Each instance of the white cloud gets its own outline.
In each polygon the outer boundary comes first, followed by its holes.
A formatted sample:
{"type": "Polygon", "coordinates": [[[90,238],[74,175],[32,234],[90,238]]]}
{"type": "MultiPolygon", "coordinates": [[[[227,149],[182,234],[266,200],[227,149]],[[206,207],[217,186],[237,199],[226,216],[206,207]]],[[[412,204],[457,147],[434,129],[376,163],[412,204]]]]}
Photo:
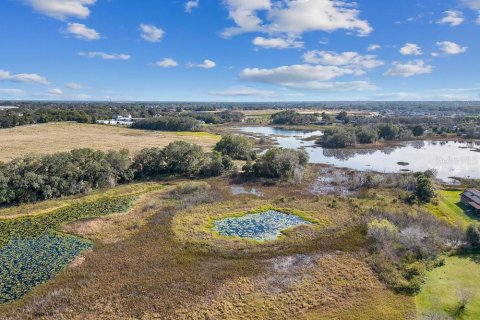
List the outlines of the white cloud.
{"type": "Polygon", "coordinates": [[[63,95],[63,91],[59,88],[53,88],[49,90],[48,89],[47,94],[55,96],[58,96],[63,95]]]}
{"type": "Polygon", "coordinates": [[[214,61],[207,59],[205,59],[202,64],[193,65],[193,66],[206,69],[210,69],[216,67],[216,63],[214,61]]]}
{"type": "Polygon", "coordinates": [[[0,88],[0,94],[3,95],[10,96],[14,96],[16,97],[25,95],[25,93],[23,90],[10,88],[0,88]]]}
{"type": "Polygon", "coordinates": [[[367,49],[367,51],[376,51],[382,48],[380,45],[376,44],[374,44],[370,45],[367,49]]]}
{"type": "Polygon", "coordinates": [[[300,41],[298,41],[293,38],[282,38],[278,37],[276,38],[272,38],[256,37],[253,41],[252,43],[257,46],[259,46],[265,48],[281,49],[292,48],[299,48],[303,47],[304,43],[300,41]]]}
{"type": "Polygon", "coordinates": [[[178,65],[178,62],[171,58],[165,58],[159,61],[155,62],[155,66],[166,68],[179,66],[178,65]]]}
{"type": "Polygon", "coordinates": [[[83,89],[84,87],[83,85],[78,83],[72,82],[70,82],[65,85],[68,89],[77,90],[83,89]]]}
{"type": "Polygon", "coordinates": [[[131,56],[126,54],[110,54],[102,52],[79,52],[79,55],[84,57],[93,58],[99,57],[100,58],[106,60],[128,60],[132,57],[131,56]]]}
{"type": "Polygon", "coordinates": [[[199,0],[189,0],[191,1],[187,1],[185,5],[185,10],[187,13],[191,13],[193,9],[197,8],[199,5],[199,0]]]}
{"type": "Polygon", "coordinates": [[[95,30],[91,28],[88,28],[86,25],[78,23],[68,23],[66,32],[73,35],[78,39],[92,40],[96,40],[100,39],[100,34],[95,30]]]}
{"type": "Polygon", "coordinates": [[[292,89],[307,90],[312,90],[326,92],[331,92],[360,91],[365,91],[376,90],[377,88],[375,85],[367,81],[360,81],[338,82],[331,82],[309,81],[311,82],[297,83],[291,83],[284,85],[287,87],[292,89]]]}
{"type": "Polygon", "coordinates": [[[141,23],[140,28],[142,32],[141,37],[145,40],[151,42],[160,42],[163,37],[165,33],[164,30],[161,29],[153,25],[142,24],[141,23]]]}
{"type": "Polygon", "coordinates": [[[61,20],[65,20],[69,17],[82,18],[86,18],[90,15],[90,11],[89,7],[95,4],[97,0],[23,0],[24,3],[30,6],[35,10],[40,13],[45,15],[51,17],[61,20]]]}
{"type": "Polygon", "coordinates": [[[418,45],[411,43],[407,43],[400,49],[400,53],[403,55],[421,55],[422,53],[421,49],[418,45]]]}
{"type": "Polygon", "coordinates": [[[382,61],[375,59],[378,58],[374,55],[361,55],[356,52],[347,52],[339,53],[333,52],[312,50],[305,53],[303,57],[305,62],[313,64],[319,64],[333,66],[344,66],[349,68],[358,69],[372,69],[380,66],[384,64],[382,61]]]}
{"type": "Polygon", "coordinates": [[[323,31],[330,32],[342,29],[350,31],[356,31],[358,35],[363,36],[370,34],[373,30],[367,21],[359,19],[360,10],[356,9],[354,3],[347,3],[343,1],[325,0],[290,0],[284,1],[262,0],[225,0],[229,13],[230,18],[236,23],[236,27],[227,28],[223,33],[226,38],[238,34],[248,32],[265,32],[271,34],[287,34],[299,37],[305,32],[314,31],[323,31]]]}
{"type": "Polygon", "coordinates": [[[272,69],[245,68],[240,74],[240,78],[244,80],[276,85],[291,89],[304,90],[311,90],[325,92],[348,91],[363,91],[376,89],[376,86],[367,81],[333,82],[329,82],[329,80],[345,75],[351,75],[357,72],[351,69],[334,66],[324,66],[320,65],[314,66],[306,64],[304,65],[298,65],[284,66],[272,69]]]}
{"type": "Polygon", "coordinates": [[[480,25],[480,10],[478,13],[478,17],[476,21],[476,24],[480,25]]]}
{"type": "Polygon", "coordinates": [[[444,17],[437,22],[439,24],[448,24],[453,27],[453,26],[457,26],[461,25],[464,21],[463,13],[460,11],[445,11],[444,13],[444,17]]]}
{"type": "Polygon", "coordinates": [[[12,74],[9,72],[4,70],[0,70],[0,81],[3,80],[22,83],[34,83],[44,85],[48,85],[50,84],[47,79],[37,74],[27,74],[23,73],[19,74],[12,74]]]}
{"type": "Polygon", "coordinates": [[[415,60],[404,63],[400,62],[394,62],[392,67],[384,74],[390,76],[395,76],[410,77],[415,75],[428,74],[433,71],[433,66],[427,64],[422,60],[415,60]]]}
{"type": "Polygon", "coordinates": [[[456,55],[467,51],[468,47],[463,47],[456,43],[449,41],[444,41],[442,42],[437,42],[436,44],[440,51],[447,55],[456,55]]]}
{"type": "Polygon", "coordinates": [[[354,70],[346,68],[342,68],[335,66],[325,66],[319,65],[315,66],[305,64],[299,65],[283,66],[271,69],[247,68],[242,71],[240,75],[241,79],[267,83],[279,84],[314,81],[326,81],[344,75],[355,74],[354,70]]]}
{"type": "Polygon", "coordinates": [[[221,91],[215,91],[208,93],[211,95],[227,97],[273,97],[276,95],[275,92],[271,91],[263,90],[258,89],[249,87],[234,87],[221,91]]]}

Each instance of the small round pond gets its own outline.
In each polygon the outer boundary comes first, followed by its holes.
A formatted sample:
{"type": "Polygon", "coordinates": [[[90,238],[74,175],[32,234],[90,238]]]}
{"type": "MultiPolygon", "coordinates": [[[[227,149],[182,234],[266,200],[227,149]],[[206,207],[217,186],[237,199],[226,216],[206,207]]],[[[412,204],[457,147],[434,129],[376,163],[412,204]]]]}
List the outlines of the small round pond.
{"type": "Polygon", "coordinates": [[[249,214],[239,217],[232,217],[214,221],[214,228],[220,235],[227,236],[235,236],[243,238],[247,238],[259,241],[274,240],[278,238],[281,234],[282,230],[293,228],[302,225],[313,224],[296,215],[283,213],[275,210],[270,210],[260,213],[249,214]]]}

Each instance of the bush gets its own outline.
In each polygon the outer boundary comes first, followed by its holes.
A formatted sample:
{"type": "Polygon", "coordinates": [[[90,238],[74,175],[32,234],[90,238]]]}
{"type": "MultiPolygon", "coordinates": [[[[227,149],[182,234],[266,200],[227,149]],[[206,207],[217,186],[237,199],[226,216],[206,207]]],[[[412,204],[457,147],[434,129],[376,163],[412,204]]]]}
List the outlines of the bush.
{"type": "Polygon", "coordinates": [[[301,114],[293,110],[284,111],[277,113],[273,114],[271,118],[272,120],[272,124],[281,125],[295,125],[308,124],[315,123],[318,118],[313,115],[301,114]]]}
{"type": "Polygon", "coordinates": [[[166,146],[163,150],[164,162],[165,160],[166,173],[190,176],[198,174],[207,160],[205,154],[200,146],[182,141],[175,141],[166,146]]]}
{"type": "Polygon", "coordinates": [[[398,138],[400,134],[401,130],[398,126],[391,124],[383,124],[378,127],[378,130],[379,138],[386,140],[394,140],[398,138]]]}
{"type": "Polygon", "coordinates": [[[195,119],[190,117],[168,116],[163,116],[163,117],[147,119],[137,121],[133,123],[132,128],[136,129],[153,130],[176,131],[200,131],[201,127],[200,122],[195,119]]]}
{"type": "Polygon", "coordinates": [[[466,234],[467,242],[470,247],[475,250],[480,249],[480,225],[478,224],[470,224],[467,229],[466,234]]]}
{"type": "Polygon", "coordinates": [[[367,128],[368,127],[361,127],[356,130],[356,139],[358,143],[363,144],[370,144],[376,142],[378,139],[378,133],[376,130],[367,128]]]}
{"type": "Polygon", "coordinates": [[[348,147],[355,146],[356,140],[355,133],[351,130],[342,128],[340,129],[329,129],[325,130],[323,135],[319,142],[323,147],[328,148],[344,148],[348,147]]]}
{"type": "Polygon", "coordinates": [[[416,198],[421,202],[427,203],[430,202],[435,195],[435,191],[432,184],[431,177],[432,176],[428,171],[424,173],[416,173],[417,183],[415,194],[416,198]]]}
{"type": "Polygon", "coordinates": [[[5,205],[15,203],[33,202],[82,193],[88,193],[91,189],[111,187],[119,183],[124,183],[133,180],[133,171],[130,166],[131,162],[127,150],[104,152],[87,149],[77,149],[72,151],[40,156],[30,155],[13,160],[5,164],[0,164],[0,205],[5,205]]]}
{"type": "Polygon", "coordinates": [[[369,217],[365,217],[364,224],[367,236],[375,241],[375,246],[371,246],[372,253],[368,260],[373,268],[388,286],[399,292],[412,295],[418,293],[424,280],[424,275],[428,267],[434,267],[439,264],[439,258],[444,252],[459,248],[463,238],[463,232],[459,229],[454,228],[445,222],[437,220],[434,216],[425,212],[418,212],[414,215],[408,213],[396,212],[391,213],[373,209],[369,217]]]}
{"type": "Polygon", "coordinates": [[[299,171],[303,171],[309,160],[309,156],[304,150],[274,148],[269,150],[260,158],[256,161],[252,168],[253,174],[259,177],[272,178],[277,179],[288,180],[294,177],[295,173],[299,171]]]}
{"type": "Polygon", "coordinates": [[[226,135],[217,143],[214,150],[230,157],[235,160],[251,160],[255,158],[255,155],[252,149],[250,141],[245,137],[237,135],[226,135]]]}
{"type": "Polygon", "coordinates": [[[220,176],[233,169],[234,165],[231,158],[227,155],[223,155],[217,152],[213,152],[215,153],[210,154],[200,171],[200,174],[205,177],[220,176]]]}

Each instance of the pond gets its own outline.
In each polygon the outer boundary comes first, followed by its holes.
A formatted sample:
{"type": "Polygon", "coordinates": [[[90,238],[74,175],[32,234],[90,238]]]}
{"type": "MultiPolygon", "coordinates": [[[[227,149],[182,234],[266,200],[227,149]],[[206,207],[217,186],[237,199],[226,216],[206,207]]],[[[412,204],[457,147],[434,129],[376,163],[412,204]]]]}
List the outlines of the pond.
{"type": "Polygon", "coordinates": [[[287,148],[304,149],[310,154],[310,162],[330,165],[364,171],[369,170],[384,173],[390,173],[410,171],[424,171],[430,169],[436,169],[438,173],[437,177],[442,181],[449,182],[451,177],[472,178],[476,179],[480,178],[480,142],[450,141],[417,141],[403,142],[399,146],[391,147],[364,149],[325,149],[315,145],[315,141],[305,141],[304,139],[322,135],[320,131],[308,132],[267,127],[242,127],[241,131],[250,133],[268,135],[277,142],[280,147],[287,148]]]}
{"type": "Polygon", "coordinates": [[[227,236],[235,236],[243,238],[247,238],[259,241],[274,240],[280,236],[282,231],[302,225],[313,224],[296,215],[288,214],[273,210],[269,210],[261,213],[250,214],[240,217],[231,217],[215,221],[214,228],[220,235],[227,236]]]}

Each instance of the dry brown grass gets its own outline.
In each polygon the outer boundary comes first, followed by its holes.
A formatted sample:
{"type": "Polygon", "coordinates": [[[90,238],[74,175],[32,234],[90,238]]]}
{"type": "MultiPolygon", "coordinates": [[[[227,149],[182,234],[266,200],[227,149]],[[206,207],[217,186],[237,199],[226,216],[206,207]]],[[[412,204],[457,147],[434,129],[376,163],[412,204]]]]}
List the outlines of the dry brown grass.
{"type": "Polygon", "coordinates": [[[165,132],[136,130],[123,127],[100,125],[69,123],[53,123],[49,124],[33,125],[0,130],[0,161],[7,161],[30,153],[47,154],[71,150],[77,148],[91,148],[105,151],[110,150],[119,150],[125,148],[133,152],[137,151],[143,148],[156,147],[163,147],[172,141],[183,140],[200,145],[205,148],[211,148],[221,138],[215,135],[204,132],[165,132]]]}
{"type": "MultiPolygon", "coordinates": [[[[86,226],[70,230],[84,232],[97,240],[93,250],[85,254],[83,262],[67,269],[47,284],[38,287],[23,299],[8,305],[0,306],[0,319],[146,319],[376,319],[404,319],[413,318],[414,307],[412,298],[395,295],[384,287],[358,253],[363,241],[353,232],[349,234],[332,230],[329,237],[319,237],[312,246],[292,247],[288,250],[272,251],[269,256],[255,255],[238,258],[212,254],[194,247],[182,245],[172,229],[173,220],[190,209],[178,209],[179,201],[171,199],[171,194],[166,189],[162,192],[152,193],[141,199],[129,214],[109,217],[90,229],[86,226]],[[122,235],[117,241],[104,241],[103,234],[122,235]],[[140,220],[133,233],[127,229],[140,220]]],[[[298,205],[326,215],[333,227],[344,224],[355,211],[347,199],[338,204],[337,211],[327,206],[333,199],[328,197],[302,197],[298,190],[288,186],[257,186],[272,201],[281,201],[283,193],[289,206],[298,205]]],[[[192,207],[199,209],[220,207],[235,203],[237,207],[264,201],[252,195],[232,196],[225,179],[208,180],[219,202],[192,207]]]]}

